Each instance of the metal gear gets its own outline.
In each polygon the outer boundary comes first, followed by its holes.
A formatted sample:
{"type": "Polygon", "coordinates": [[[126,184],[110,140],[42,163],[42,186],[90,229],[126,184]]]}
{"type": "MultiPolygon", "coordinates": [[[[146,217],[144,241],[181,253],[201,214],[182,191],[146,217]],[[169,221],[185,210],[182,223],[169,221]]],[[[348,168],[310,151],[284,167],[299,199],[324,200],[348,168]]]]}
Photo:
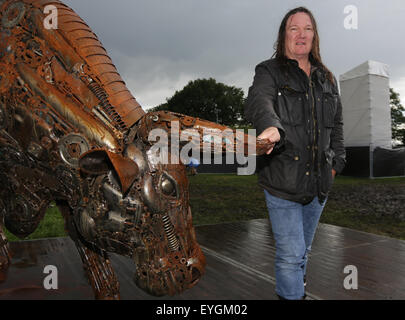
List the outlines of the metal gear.
{"type": "Polygon", "coordinates": [[[83,136],[79,134],[71,133],[61,138],[58,144],[59,152],[62,159],[65,163],[72,167],[78,168],[79,163],[79,157],[90,149],[89,143],[87,141],[83,136]]]}
{"type": "Polygon", "coordinates": [[[10,3],[8,7],[6,8],[2,18],[2,23],[3,27],[8,28],[14,28],[21,20],[24,17],[26,10],[24,3],[20,2],[12,2],[14,3],[10,3]]]}

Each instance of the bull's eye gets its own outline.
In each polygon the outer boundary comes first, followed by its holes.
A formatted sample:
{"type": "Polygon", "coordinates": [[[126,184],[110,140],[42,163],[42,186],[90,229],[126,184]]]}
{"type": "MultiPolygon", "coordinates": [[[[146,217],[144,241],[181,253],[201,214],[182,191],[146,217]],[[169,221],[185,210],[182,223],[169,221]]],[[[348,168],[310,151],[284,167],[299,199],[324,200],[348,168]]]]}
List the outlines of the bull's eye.
{"type": "Polygon", "coordinates": [[[168,196],[176,196],[176,189],[175,182],[170,178],[166,176],[163,176],[161,182],[161,189],[164,194],[168,196]]]}

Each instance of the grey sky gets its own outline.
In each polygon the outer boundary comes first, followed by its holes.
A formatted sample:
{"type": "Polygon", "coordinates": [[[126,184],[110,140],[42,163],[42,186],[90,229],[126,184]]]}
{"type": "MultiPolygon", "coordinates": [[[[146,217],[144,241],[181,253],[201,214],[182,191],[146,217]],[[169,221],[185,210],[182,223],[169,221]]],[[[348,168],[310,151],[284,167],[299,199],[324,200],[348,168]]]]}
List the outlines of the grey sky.
{"type": "Polygon", "coordinates": [[[400,93],[403,105],[405,101],[405,63],[404,59],[405,45],[403,38],[405,11],[405,3],[400,0],[312,0],[302,1],[286,0],[282,1],[266,0],[65,0],[89,25],[98,36],[109,53],[128,87],[144,109],[158,105],[174,94],[175,90],[181,90],[190,80],[213,77],[218,81],[242,88],[246,95],[253,78],[255,65],[271,56],[281,19],[288,10],[298,6],[305,6],[313,12],[318,24],[321,42],[321,53],[324,62],[337,77],[367,60],[375,60],[389,65],[390,75],[390,86],[400,93]],[[345,30],[343,23],[346,16],[343,9],[348,5],[355,5],[358,10],[358,30],[345,30]]]}

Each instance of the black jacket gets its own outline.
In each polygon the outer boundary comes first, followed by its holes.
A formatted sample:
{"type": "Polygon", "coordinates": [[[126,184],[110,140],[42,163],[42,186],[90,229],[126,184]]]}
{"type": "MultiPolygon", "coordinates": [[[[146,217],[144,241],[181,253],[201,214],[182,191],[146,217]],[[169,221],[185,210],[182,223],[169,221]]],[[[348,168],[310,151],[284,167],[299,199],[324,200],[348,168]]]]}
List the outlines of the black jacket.
{"type": "Polygon", "coordinates": [[[345,152],[343,137],[342,107],[335,78],[333,83],[329,80],[326,73],[322,67],[314,65],[309,78],[299,66],[297,61],[288,59],[282,61],[271,59],[257,65],[253,84],[250,88],[245,107],[245,116],[255,126],[258,135],[267,128],[273,126],[279,129],[281,136],[281,140],[270,155],[259,157],[257,167],[260,185],[273,195],[288,200],[305,204],[313,200],[316,195],[322,203],[326,197],[332,184],[332,167],[339,173],[343,170],[345,163],[345,152]]]}

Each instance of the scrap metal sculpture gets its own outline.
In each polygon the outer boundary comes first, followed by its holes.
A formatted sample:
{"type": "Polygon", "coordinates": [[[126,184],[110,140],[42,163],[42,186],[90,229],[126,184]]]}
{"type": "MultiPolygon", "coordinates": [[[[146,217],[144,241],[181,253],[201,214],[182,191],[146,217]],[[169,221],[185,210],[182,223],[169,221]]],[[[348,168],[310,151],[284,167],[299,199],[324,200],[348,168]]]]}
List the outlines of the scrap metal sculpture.
{"type": "MultiPolygon", "coordinates": [[[[110,58],[94,33],[74,11],[59,1],[33,0],[0,0],[0,255],[0,275],[4,275],[11,260],[3,227],[23,239],[36,229],[51,202],[55,201],[64,218],[66,231],[75,242],[96,299],[119,299],[119,285],[106,252],[112,252],[132,258],[136,266],[135,281],[138,286],[153,295],[173,295],[193,286],[205,272],[205,258],[196,240],[189,203],[188,183],[185,166],[175,154],[169,152],[169,163],[157,162],[149,136],[153,128],[179,135],[190,129],[199,136],[198,143],[204,144],[203,131],[208,129],[214,135],[228,129],[223,126],[195,118],[168,112],[145,113],[126,87],[110,58]],[[46,28],[44,10],[50,4],[58,10],[58,29],[46,28]]],[[[268,143],[259,140],[257,153],[262,153],[270,147],[268,143]]],[[[227,140],[223,148],[230,147],[227,140]]],[[[237,144],[233,139],[232,148],[237,144]]]]}

